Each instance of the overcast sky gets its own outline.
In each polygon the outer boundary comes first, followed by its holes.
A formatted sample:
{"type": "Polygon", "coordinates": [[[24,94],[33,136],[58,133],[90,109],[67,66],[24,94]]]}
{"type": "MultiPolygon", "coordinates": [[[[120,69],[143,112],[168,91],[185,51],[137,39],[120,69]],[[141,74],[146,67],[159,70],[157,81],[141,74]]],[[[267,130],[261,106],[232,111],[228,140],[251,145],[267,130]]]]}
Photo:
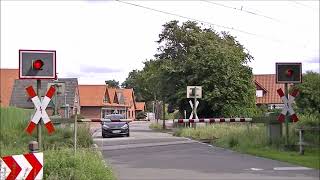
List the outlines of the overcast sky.
{"type": "Polygon", "coordinates": [[[253,74],[275,74],[275,62],[303,62],[303,71],[311,70],[319,72],[319,1],[209,1],[125,1],[126,3],[114,1],[31,1],[1,1],[1,68],[18,68],[18,49],[34,49],[57,50],[57,67],[58,77],[78,77],[80,84],[103,84],[104,80],[113,79],[122,82],[133,69],[143,69],[143,61],[152,57],[156,52],[158,36],[162,29],[162,25],[171,20],[185,21],[189,19],[203,21],[203,27],[212,27],[218,31],[228,31],[235,36],[240,43],[244,45],[255,59],[249,64],[253,69],[253,74]],[[132,4],[141,5],[139,7],[132,4]]]}

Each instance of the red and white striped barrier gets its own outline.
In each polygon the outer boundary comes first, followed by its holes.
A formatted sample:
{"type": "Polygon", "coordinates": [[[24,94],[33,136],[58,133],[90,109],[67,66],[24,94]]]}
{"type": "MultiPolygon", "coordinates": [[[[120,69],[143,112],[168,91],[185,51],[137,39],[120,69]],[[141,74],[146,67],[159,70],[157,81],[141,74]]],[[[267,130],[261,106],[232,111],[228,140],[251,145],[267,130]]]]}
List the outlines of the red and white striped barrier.
{"type": "Polygon", "coordinates": [[[117,120],[105,119],[101,118],[103,119],[80,119],[76,122],[131,122],[134,120],[130,119],[123,119],[117,120]]]}
{"type": "Polygon", "coordinates": [[[284,93],[281,88],[277,90],[277,92],[281,98],[284,104],[284,107],[281,113],[278,117],[278,121],[283,122],[284,122],[287,112],[289,112],[290,116],[293,121],[293,122],[297,122],[299,120],[292,107],[293,102],[299,91],[296,89],[290,94],[289,95],[289,100],[284,94],[284,93]]]}
{"type": "Polygon", "coordinates": [[[40,99],[36,94],[32,86],[30,86],[26,88],[26,90],[28,94],[36,108],[36,112],[32,118],[32,119],[26,129],[27,133],[32,134],[33,129],[34,129],[42,117],[42,119],[47,129],[49,134],[50,134],[55,131],[54,127],[46,111],[45,110],[47,107],[53,95],[54,95],[55,89],[53,86],[50,87],[42,101],[40,99]]]}
{"type": "Polygon", "coordinates": [[[251,122],[252,120],[252,118],[206,118],[204,119],[174,119],[173,122],[176,123],[208,123],[225,122],[251,122]]]}
{"type": "Polygon", "coordinates": [[[29,153],[27,154],[19,155],[15,155],[3,157],[0,160],[0,179],[2,180],[6,179],[7,180],[16,180],[14,179],[20,180],[24,179],[25,180],[32,180],[36,179],[38,180],[43,178],[43,153],[29,153]]]}

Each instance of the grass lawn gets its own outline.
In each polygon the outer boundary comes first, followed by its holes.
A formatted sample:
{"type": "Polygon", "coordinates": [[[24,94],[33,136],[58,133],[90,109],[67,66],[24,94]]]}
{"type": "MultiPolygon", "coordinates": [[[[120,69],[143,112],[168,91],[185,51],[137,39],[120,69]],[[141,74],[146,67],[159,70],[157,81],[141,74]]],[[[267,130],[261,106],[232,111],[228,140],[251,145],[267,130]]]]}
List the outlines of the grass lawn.
{"type": "MultiPolygon", "coordinates": [[[[89,131],[89,127],[85,124],[78,124],[77,143],[77,154],[74,156],[73,149],[73,128],[67,126],[63,128],[55,127],[56,131],[52,135],[48,135],[45,128],[42,128],[42,141],[43,139],[42,151],[44,154],[44,179],[53,180],[67,179],[86,180],[94,180],[99,179],[104,180],[110,180],[115,179],[110,166],[106,166],[100,152],[91,148],[93,141],[89,131]]],[[[28,143],[32,140],[36,140],[36,129],[31,137],[24,130],[27,126],[33,111],[15,108],[0,108],[0,157],[11,155],[23,154],[28,153],[28,143]]]]}
{"type": "Polygon", "coordinates": [[[271,148],[256,148],[258,149],[253,148],[250,148],[246,149],[234,149],[239,151],[240,152],[246,153],[262,157],[270,158],[271,159],[278,160],[307,167],[316,168],[316,169],[320,169],[320,153],[319,149],[308,149],[306,150],[304,155],[300,155],[298,154],[300,153],[291,151],[287,152],[288,151],[283,151],[271,148]]]}
{"type": "MultiPolygon", "coordinates": [[[[299,155],[299,153],[295,151],[283,151],[284,138],[280,138],[272,143],[268,140],[266,133],[266,127],[262,124],[257,125],[249,126],[239,123],[225,123],[223,124],[214,124],[212,125],[194,128],[180,128],[175,131],[174,135],[178,136],[189,137],[193,139],[200,140],[202,139],[211,140],[211,143],[215,145],[220,147],[227,148],[240,152],[268,158],[308,167],[320,169],[320,151],[319,147],[314,149],[306,148],[305,151],[305,155],[299,155]]],[[[310,139],[312,136],[314,143],[319,138],[319,134],[309,134],[310,139]]],[[[292,134],[290,136],[290,143],[292,144],[297,141],[296,137],[292,134]]]]}

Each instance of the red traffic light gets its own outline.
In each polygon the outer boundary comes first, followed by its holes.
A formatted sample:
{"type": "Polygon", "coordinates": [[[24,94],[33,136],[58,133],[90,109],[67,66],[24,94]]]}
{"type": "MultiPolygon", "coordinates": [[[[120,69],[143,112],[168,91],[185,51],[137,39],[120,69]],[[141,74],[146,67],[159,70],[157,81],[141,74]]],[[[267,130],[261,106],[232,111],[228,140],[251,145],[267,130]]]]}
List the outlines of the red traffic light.
{"type": "Polygon", "coordinates": [[[293,74],[293,70],[292,69],[288,69],[286,72],[287,77],[291,77],[293,74]]]}
{"type": "Polygon", "coordinates": [[[44,64],[42,60],[38,59],[36,60],[34,60],[32,64],[32,68],[36,70],[42,70],[42,68],[44,64]]]}

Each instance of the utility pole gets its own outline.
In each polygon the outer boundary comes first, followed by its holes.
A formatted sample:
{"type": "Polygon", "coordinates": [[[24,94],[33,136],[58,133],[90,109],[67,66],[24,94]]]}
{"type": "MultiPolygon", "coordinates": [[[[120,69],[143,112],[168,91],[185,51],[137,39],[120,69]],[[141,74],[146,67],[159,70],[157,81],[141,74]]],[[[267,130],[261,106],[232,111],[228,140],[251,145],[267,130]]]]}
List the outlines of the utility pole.
{"type": "Polygon", "coordinates": [[[165,122],[165,103],[163,100],[162,104],[163,110],[163,129],[166,129],[165,122]]]}
{"type": "MultiPolygon", "coordinates": [[[[285,122],[285,131],[286,133],[285,142],[288,147],[289,144],[289,118],[290,120],[289,116],[286,115],[285,122]]],[[[285,95],[288,100],[289,100],[288,84],[289,83],[285,83],[285,95]]]]}
{"type": "Polygon", "coordinates": [[[75,107],[75,111],[74,126],[74,155],[76,155],[76,151],[77,141],[77,108],[75,105],[74,109],[75,107]]]}
{"type": "MultiPolygon", "coordinates": [[[[39,150],[41,151],[42,144],[41,141],[41,125],[42,119],[41,117],[37,125],[37,139],[39,150]]],[[[41,88],[41,80],[38,79],[36,82],[37,86],[37,94],[39,97],[40,100],[41,98],[41,96],[39,92],[41,88]]]]}

